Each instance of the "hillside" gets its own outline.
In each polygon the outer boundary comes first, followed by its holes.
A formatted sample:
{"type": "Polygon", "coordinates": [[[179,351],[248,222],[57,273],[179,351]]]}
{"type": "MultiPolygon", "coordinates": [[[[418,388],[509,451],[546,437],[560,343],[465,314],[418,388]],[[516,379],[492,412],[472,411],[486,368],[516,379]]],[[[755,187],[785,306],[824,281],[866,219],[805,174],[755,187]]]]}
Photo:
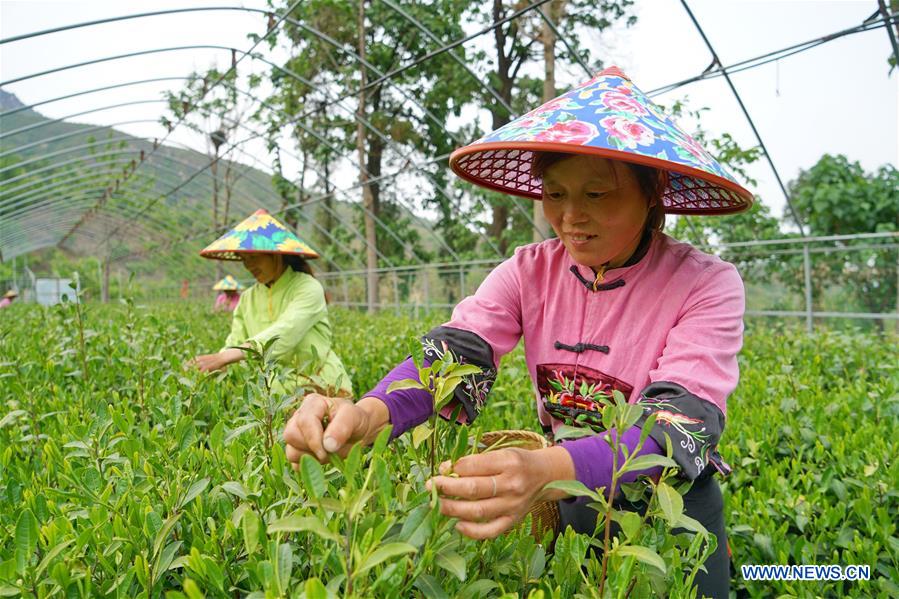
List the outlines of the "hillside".
{"type": "MultiPolygon", "coordinates": [[[[134,212],[151,203],[154,216],[167,223],[175,209],[183,215],[201,211],[209,215],[205,206],[212,194],[212,177],[207,167],[210,158],[201,153],[163,145],[152,153],[152,143],[112,128],[50,119],[35,110],[29,109],[14,95],[0,91],[0,129],[0,163],[3,198],[0,202],[0,241],[19,241],[15,229],[37,227],[41,223],[19,218],[23,210],[34,207],[57,193],[71,194],[73,212],[87,210],[102,197],[102,190],[119,178],[132,160],[139,161],[142,151],[147,158],[119,195],[114,195],[111,201],[129,205],[127,210],[134,212]],[[193,176],[194,180],[173,192],[183,182],[193,176]]],[[[279,202],[271,188],[270,175],[260,170],[237,163],[230,163],[236,178],[232,193],[234,207],[241,210],[252,205],[274,209],[279,202]]],[[[106,213],[104,217],[104,228],[121,226],[126,223],[106,213]]],[[[85,240],[73,238],[69,249],[78,253],[85,240]]],[[[230,165],[223,160],[218,170],[222,174],[230,165]]]]}
{"type": "MultiPolygon", "coordinates": [[[[73,257],[99,254],[96,230],[105,236],[116,232],[115,245],[108,250],[113,257],[140,257],[141,264],[129,264],[129,269],[151,274],[171,270],[164,259],[145,258],[149,248],[167,247],[192,232],[198,233],[171,251],[187,251],[210,235],[213,178],[208,167],[210,158],[203,153],[162,145],[153,152],[153,143],[110,127],[54,120],[29,107],[14,95],[0,90],[0,251],[3,259],[57,245],[73,257]],[[142,152],[147,158],[134,175],[109,201],[116,209],[92,212],[81,221],[83,214],[102,200],[103,190],[121,176],[132,160],[139,161],[142,152]],[[77,233],[66,237],[64,232],[45,228],[48,211],[33,210],[44,205],[52,206],[52,217],[71,223],[64,230],[74,229],[77,233]],[[65,205],[58,202],[60,192],[68,195],[65,205]],[[140,218],[125,219],[124,215],[140,214],[140,218]]],[[[220,182],[230,166],[234,181],[227,221],[232,222],[260,207],[276,211],[281,205],[268,173],[241,163],[221,161],[218,167],[220,183],[220,212],[224,194],[220,182]]],[[[341,250],[341,261],[355,267],[364,247],[354,231],[362,229],[358,208],[346,201],[330,202],[336,218],[348,224],[339,232],[331,231],[349,251],[341,250]]],[[[319,249],[333,241],[313,220],[323,224],[329,220],[320,207],[299,215],[298,231],[319,249]]],[[[429,223],[411,225],[426,250],[432,251],[435,246],[429,223]]]]}

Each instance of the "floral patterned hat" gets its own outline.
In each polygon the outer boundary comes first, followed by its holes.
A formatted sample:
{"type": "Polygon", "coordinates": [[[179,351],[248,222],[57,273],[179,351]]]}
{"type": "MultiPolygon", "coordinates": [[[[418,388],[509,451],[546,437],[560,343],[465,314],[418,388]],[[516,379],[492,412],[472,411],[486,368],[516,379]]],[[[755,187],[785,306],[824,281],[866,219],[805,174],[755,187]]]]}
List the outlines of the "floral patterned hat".
{"type": "Polygon", "coordinates": [[[668,184],[662,195],[665,212],[675,214],[723,214],[743,211],[751,205],[753,196],[704,149],[682,130],[634,85],[620,69],[612,67],[600,72],[593,78],[561,96],[514,120],[470,145],[456,150],[450,157],[450,165],[457,175],[480,186],[532,199],[542,199],[542,179],[531,174],[534,152],[555,152],[590,155],[654,167],[668,172],[668,184]]]}
{"type": "Polygon", "coordinates": [[[242,285],[231,275],[227,275],[219,281],[213,286],[212,290],[223,291],[237,291],[243,289],[243,285],[242,285]]]}
{"type": "Polygon", "coordinates": [[[265,209],[260,209],[201,251],[200,255],[208,259],[227,260],[239,260],[240,253],[273,253],[289,255],[296,255],[309,259],[319,258],[319,254],[299,238],[284,225],[273,217],[265,209]]]}

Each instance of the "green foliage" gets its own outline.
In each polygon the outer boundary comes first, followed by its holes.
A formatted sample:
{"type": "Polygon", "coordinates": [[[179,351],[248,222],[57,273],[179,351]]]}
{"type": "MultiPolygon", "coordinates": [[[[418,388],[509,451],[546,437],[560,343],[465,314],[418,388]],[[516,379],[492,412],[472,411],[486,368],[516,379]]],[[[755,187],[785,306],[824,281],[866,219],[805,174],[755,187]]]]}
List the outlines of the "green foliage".
{"type": "Polygon", "coordinates": [[[597,511],[596,538],[590,543],[600,549],[600,564],[588,566],[584,579],[587,584],[599,588],[599,596],[603,596],[606,588],[613,589],[613,593],[626,589],[638,596],[650,596],[653,592],[662,596],[679,595],[682,590],[689,591],[696,573],[703,563],[715,550],[717,542],[700,523],[685,514],[682,494],[689,490],[690,485],[681,483],[675,489],[675,463],[671,458],[670,446],[667,455],[650,455],[638,456],[655,422],[655,416],[648,417],[641,426],[641,437],[633,452],[628,452],[618,441],[619,434],[635,425],[643,413],[641,402],[629,404],[621,392],[614,391],[612,397],[604,401],[602,420],[605,430],[613,433],[606,438],[613,456],[611,489],[622,489],[610,494],[608,489],[591,490],[578,481],[555,481],[546,488],[563,490],[573,496],[582,496],[594,500],[588,505],[597,511]],[[618,485],[623,474],[658,466],[664,468],[658,480],[647,479],[624,485],[618,485]],[[646,506],[642,514],[615,508],[615,499],[624,496],[633,504],[642,504],[646,506]],[[617,523],[621,532],[613,535],[612,530],[613,522],[617,523]],[[619,455],[624,455],[624,461],[619,463],[619,455]]]}
{"type": "Polygon", "coordinates": [[[843,155],[832,156],[826,153],[812,168],[802,172],[790,186],[791,199],[813,235],[837,235],[858,233],[899,231],[899,171],[892,165],[882,166],[876,173],[866,174],[857,162],[851,162],[843,155]]]}
{"type": "Polygon", "coordinates": [[[415,363],[418,368],[418,379],[406,379],[394,382],[388,387],[388,392],[405,389],[417,389],[426,391],[431,395],[433,407],[431,416],[426,424],[422,424],[413,431],[413,443],[417,448],[424,440],[429,440],[429,473],[436,476],[438,460],[443,458],[444,454],[438,455],[438,447],[450,449],[448,457],[454,462],[461,454],[461,449],[458,455],[452,453],[452,449],[465,440],[456,433],[455,438],[442,426],[437,426],[438,416],[453,398],[455,389],[469,377],[481,373],[481,369],[474,365],[457,363],[450,351],[446,351],[442,356],[428,366],[423,365],[422,350],[418,348],[419,342],[413,338],[415,363]]]}
{"type": "MultiPolygon", "coordinates": [[[[790,186],[790,193],[794,205],[807,225],[811,235],[841,235],[859,233],[899,231],[899,171],[893,165],[885,165],[874,173],[866,174],[857,162],[851,162],[843,155],[833,156],[825,154],[811,169],[802,172],[790,186]]],[[[896,251],[877,250],[876,245],[890,240],[872,240],[872,248],[857,250],[850,264],[843,254],[815,256],[814,265],[815,297],[820,298],[822,288],[833,283],[848,286],[861,301],[867,312],[887,312],[895,305],[897,289],[896,264],[896,251]]]]}
{"type": "MultiPolygon", "coordinates": [[[[265,361],[235,364],[223,378],[182,369],[182,362],[205,348],[219,347],[228,328],[226,315],[208,314],[206,305],[183,303],[168,305],[89,305],[82,315],[89,378],[81,377],[80,329],[72,305],[47,309],[25,304],[11,305],[0,322],[0,345],[12,349],[0,361],[0,595],[178,597],[270,596],[557,597],[596,596],[601,558],[586,556],[592,540],[566,532],[553,552],[532,540],[524,526],[486,543],[466,540],[434,508],[409,434],[387,445],[385,433],[370,450],[357,449],[326,467],[306,458],[295,473],[278,438],[270,447],[261,425],[243,428],[264,415],[260,388],[265,361]]],[[[767,563],[831,563],[871,565],[871,582],[732,582],[738,595],[896,596],[899,535],[894,515],[899,508],[893,425],[899,415],[899,376],[890,339],[871,335],[822,332],[812,339],[789,329],[750,329],[741,361],[742,382],[729,401],[728,424],[720,450],[736,471],[723,485],[727,523],[735,565],[767,563]]],[[[446,314],[428,314],[421,322],[385,313],[374,317],[334,310],[335,346],[359,389],[369,388],[408,353],[406,339],[445,320],[446,314]]],[[[614,581],[641,572],[632,596],[649,596],[662,573],[653,555],[634,547],[651,547],[664,561],[667,575],[688,569],[673,556],[702,550],[664,532],[678,511],[679,488],[670,479],[658,494],[659,538],[633,542],[638,526],[631,516],[615,514],[624,532],[610,554],[608,597],[627,590],[614,581]]],[[[467,442],[481,431],[533,427],[537,417],[522,350],[505,357],[488,405],[473,427],[447,427],[453,442],[467,442]]],[[[670,578],[670,596],[689,596],[686,580],[670,578]]],[[[272,412],[272,430],[280,432],[291,408],[272,412]]]]}

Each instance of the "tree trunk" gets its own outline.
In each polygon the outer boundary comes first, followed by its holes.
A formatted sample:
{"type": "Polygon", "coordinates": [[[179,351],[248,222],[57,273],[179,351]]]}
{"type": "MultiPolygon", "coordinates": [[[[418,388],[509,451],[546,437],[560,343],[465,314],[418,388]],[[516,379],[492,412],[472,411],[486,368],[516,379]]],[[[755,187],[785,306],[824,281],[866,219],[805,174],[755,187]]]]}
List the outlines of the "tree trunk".
{"type": "Polygon", "coordinates": [[[324,187],[325,195],[324,202],[325,208],[323,218],[323,227],[329,234],[332,233],[334,227],[333,208],[333,187],[330,180],[330,152],[325,154],[323,162],[324,174],[324,187]]]}
{"type": "Polygon", "coordinates": [[[101,300],[104,304],[109,302],[109,290],[110,268],[110,260],[109,255],[105,255],[103,262],[103,275],[101,289],[101,300]]]}
{"type": "Polygon", "coordinates": [[[229,222],[229,215],[232,192],[235,179],[232,173],[232,168],[233,164],[229,161],[227,162],[225,174],[225,188],[224,190],[225,194],[223,211],[223,215],[221,221],[224,226],[227,226],[229,222]]]}
{"type": "MultiPolygon", "coordinates": [[[[498,94],[504,99],[507,105],[511,105],[513,82],[510,72],[512,62],[505,52],[505,48],[507,40],[506,34],[500,26],[493,29],[495,46],[497,54],[497,68],[496,73],[499,84],[498,94]]],[[[488,234],[493,237],[499,250],[505,255],[508,243],[503,234],[508,225],[509,215],[509,207],[502,203],[495,203],[492,207],[492,221],[488,229],[488,234]]],[[[493,131],[508,123],[511,117],[502,105],[495,103],[491,103],[490,108],[492,116],[493,131]]],[[[495,22],[503,18],[504,14],[503,0],[493,0],[493,18],[495,22]]]]}
{"type": "MultiPolygon", "coordinates": [[[[373,137],[368,140],[368,152],[366,168],[369,177],[377,179],[381,174],[384,143],[379,137],[373,137]]],[[[375,215],[380,216],[380,184],[377,180],[369,184],[371,192],[375,215]]],[[[374,106],[372,110],[377,110],[374,106]]]]}
{"type": "MultiPolygon", "coordinates": [[[[548,102],[556,97],[555,80],[555,56],[554,52],[556,39],[555,33],[546,21],[543,21],[541,35],[544,53],[544,69],[543,102],[548,102]]],[[[533,241],[539,242],[550,237],[550,228],[544,216],[542,202],[536,200],[533,204],[533,218],[534,222],[533,241]]],[[[548,5],[547,16],[553,24],[557,23],[562,8],[560,0],[552,0],[548,5]]]]}
{"type": "MultiPolygon", "coordinates": [[[[363,197],[363,203],[367,211],[364,216],[365,230],[367,245],[367,263],[368,311],[374,313],[379,302],[378,293],[378,263],[376,250],[377,242],[375,222],[371,215],[376,213],[375,201],[365,168],[366,162],[365,150],[366,140],[366,134],[362,121],[365,115],[365,111],[367,76],[364,66],[360,71],[360,87],[357,111],[357,149],[360,172],[359,174],[363,197]]],[[[358,34],[358,53],[361,61],[365,61],[365,0],[359,0],[357,28],[358,34]]]]}

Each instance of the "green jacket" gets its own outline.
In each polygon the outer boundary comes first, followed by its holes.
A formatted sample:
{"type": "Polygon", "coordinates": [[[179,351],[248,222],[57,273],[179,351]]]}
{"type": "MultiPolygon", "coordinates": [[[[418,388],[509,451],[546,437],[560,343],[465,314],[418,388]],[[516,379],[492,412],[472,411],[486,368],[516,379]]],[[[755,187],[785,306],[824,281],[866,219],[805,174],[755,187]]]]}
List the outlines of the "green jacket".
{"type": "MultiPolygon", "coordinates": [[[[232,327],[225,346],[237,346],[252,340],[264,344],[276,335],[278,339],[271,347],[271,356],[282,364],[296,370],[298,375],[293,388],[316,385],[321,390],[352,395],[351,382],[341,361],[332,349],[332,332],[322,285],[314,277],[288,268],[270,288],[257,282],[241,295],[239,303],[233,314],[232,327]]],[[[279,391],[294,391],[279,385],[279,391]]]]}

